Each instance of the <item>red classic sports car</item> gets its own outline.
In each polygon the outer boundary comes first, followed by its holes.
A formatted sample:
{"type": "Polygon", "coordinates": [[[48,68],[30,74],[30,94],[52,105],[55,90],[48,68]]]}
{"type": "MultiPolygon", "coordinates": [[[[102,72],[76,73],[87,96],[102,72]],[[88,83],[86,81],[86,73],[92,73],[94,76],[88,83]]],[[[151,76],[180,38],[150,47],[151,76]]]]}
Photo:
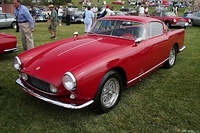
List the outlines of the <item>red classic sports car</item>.
{"type": "Polygon", "coordinates": [[[14,67],[20,72],[20,77],[15,81],[19,85],[28,93],[38,98],[56,105],[73,109],[79,109],[90,105],[95,112],[100,113],[104,113],[109,111],[116,106],[119,101],[123,89],[129,87],[149,74],[159,68],[163,66],[170,69],[175,63],[177,54],[185,48],[184,43],[184,29],[179,29],[171,31],[167,27],[162,21],[148,17],[128,16],[110,16],[101,18],[95,23],[90,33],[88,34],[77,36],[43,45],[22,53],[15,57],[14,62],[14,67]]]}
{"type": "Polygon", "coordinates": [[[179,27],[183,27],[184,28],[190,25],[191,21],[191,20],[187,18],[177,17],[175,13],[173,12],[166,12],[164,11],[159,13],[157,12],[156,12],[151,16],[150,17],[158,19],[162,21],[169,27],[175,26],[179,27]]]}
{"type": "Polygon", "coordinates": [[[123,1],[114,1],[112,2],[111,3],[111,4],[120,5],[122,5],[126,3],[123,1]]]}
{"type": "Polygon", "coordinates": [[[0,55],[5,53],[14,52],[18,51],[17,42],[17,40],[15,36],[2,33],[0,33],[0,55]]]}

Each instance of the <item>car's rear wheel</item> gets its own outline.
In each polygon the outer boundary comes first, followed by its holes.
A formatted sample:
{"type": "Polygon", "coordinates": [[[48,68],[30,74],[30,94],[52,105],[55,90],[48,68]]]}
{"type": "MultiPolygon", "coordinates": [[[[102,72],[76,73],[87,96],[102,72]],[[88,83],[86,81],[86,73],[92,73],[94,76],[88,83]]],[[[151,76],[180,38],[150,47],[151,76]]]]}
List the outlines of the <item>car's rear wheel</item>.
{"type": "Polygon", "coordinates": [[[16,22],[12,22],[11,27],[15,29],[17,28],[16,22]]]}
{"type": "Polygon", "coordinates": [[[92,104],[92,108],[96,113],[100,114],[108,112],[115,107],[118,103],[120,99],[121,95],[122,87],[123,87],[122,80],[120,76],[117,71],[112,70],[108,72],[107,72],[102,79],[98,88],[98,90],[95,96],[93,106],[92,104]]]}
{"type": "Polygon", "coordinates": [[[174,44],[172,48],[171,48],[169,56],[167,61],[164,66],[164,67],[168,69],[174,66],[176,60],[177,50],[175,45],[174,44]]]}

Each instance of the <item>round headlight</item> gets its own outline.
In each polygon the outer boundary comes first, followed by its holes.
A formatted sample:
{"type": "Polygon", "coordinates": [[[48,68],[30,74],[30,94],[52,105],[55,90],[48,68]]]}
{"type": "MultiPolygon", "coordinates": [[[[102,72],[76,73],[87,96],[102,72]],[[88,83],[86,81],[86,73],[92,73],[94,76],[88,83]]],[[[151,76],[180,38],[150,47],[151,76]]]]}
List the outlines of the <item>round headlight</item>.
{"type": "Polygon", "coordinates": [[[53,93],[57,93],[58,92],[57,88],[53,85],[51,83],[50,88],[51,92],[53,93]]]}
{"type": "Polygon", "coordinates": [[[76,88],[76,80],[72,73],[70,72],[68,72],[64,74],[62,81],[63,85],[67,90],[72,91],[76,89],[75,86],[76,88]]]}
{"type": "Polygon", "coordinates": [[[14,66],[16,70],[20,70],[21,68],[21,63],[20,59],[16,56],[14,59],[14,66]]]}
{"type": "Polygon", "coordinates": [[[178,20],[174,19],[173,18],[173,22],[176,22],[178,20]]]}

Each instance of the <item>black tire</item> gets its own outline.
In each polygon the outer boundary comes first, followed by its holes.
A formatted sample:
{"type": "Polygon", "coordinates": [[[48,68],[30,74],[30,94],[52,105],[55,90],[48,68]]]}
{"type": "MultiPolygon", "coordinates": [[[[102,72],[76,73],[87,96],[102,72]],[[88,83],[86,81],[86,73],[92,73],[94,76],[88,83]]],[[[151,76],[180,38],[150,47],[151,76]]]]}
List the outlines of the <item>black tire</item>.
{"type": "Polygon", "coordinates": [[[17,28],[17,26],[16,22],[12,22],[11,27],[15,29],[17,28]]]}
{"type": "Polygon", "coordinates": [[[194,26],[194,23],[192,19],[191,22],[191,26],[194,26]]]}
{"type": "Polygon", "coordinates": [[[176,61],[177,49],[175,45],[173,45],[173,46],[170,50],[169,56],[167,61],[164,66],[166,69],[172,68],[174,65],[176,61]]]}
{"type": "Polygon", "coordinates": [[[171,26],[170,21],[166,21],[165,23],[168,28],[172,27],[171,26]]]}
{"type": "Polygon", "coordinates": [[[112,70],[108,72],[107,72],[102,79],[98,88],[98,90],[94,98],[94,102],[91,107],[92,107],[92,110],[96,112],[98,114],[102,114],[108,112],[114,108],[118,103],[120,99],[123,86],[121,77],[120,76],[117,71],[112,70]]]}

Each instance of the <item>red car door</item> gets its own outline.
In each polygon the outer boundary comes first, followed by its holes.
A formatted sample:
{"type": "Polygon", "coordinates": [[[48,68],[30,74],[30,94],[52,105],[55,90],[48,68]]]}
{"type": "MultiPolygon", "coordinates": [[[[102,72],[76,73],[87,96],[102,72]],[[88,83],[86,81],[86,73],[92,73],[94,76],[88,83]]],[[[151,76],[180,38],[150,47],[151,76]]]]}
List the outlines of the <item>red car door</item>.
{"type": "Polygon", "coordinates": [[[148,71],[157,67],[161,65],[166,58],[167,58],[169,54],[169,50],[168,39],[169,41],[168,35],[164,33],[164,31],[163,24],[159,22],[152,22],[148,24],[147,33],[147,39],[145,43],[146,47],[146,67],[148,67],[144,70],[148,71]]]}

